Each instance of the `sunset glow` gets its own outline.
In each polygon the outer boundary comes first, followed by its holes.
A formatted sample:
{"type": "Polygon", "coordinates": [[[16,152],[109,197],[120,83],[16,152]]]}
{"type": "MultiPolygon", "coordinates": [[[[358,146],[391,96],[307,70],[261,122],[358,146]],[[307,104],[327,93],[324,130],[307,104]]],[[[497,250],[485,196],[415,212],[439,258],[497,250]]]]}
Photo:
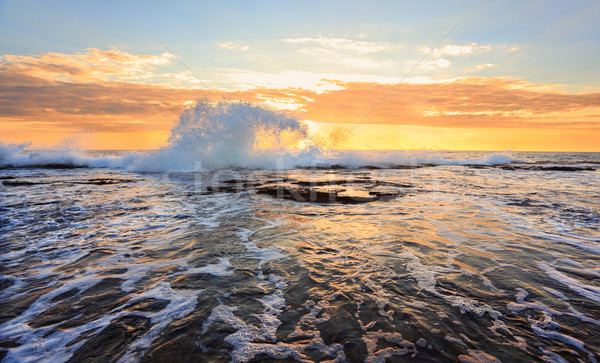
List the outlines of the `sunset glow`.
{"type": "MultiPolygon", "coordinates": [[[[562,5],[521,7],[496,14],[496,4],[483,2],[437,48],[430,48],[469,7],[467,1],[450,15],[435,9],[422,26],[402,16],[397,20],[370,8],[362,20],[356,11],[357,29],[322,25],[309,32],[293,22],[265,38],[268,26],[245,34],[243,21],[235,29],[216,28],[211,39],[204,35],[210,25],[191,21],[184,14],[182,24],[166,31],[172,21],[160,18],[156,9],[146,3],[131,2],[131,9],[147,20],[156,35],[168,37],[163,45],[122,6],[114,9],[119,15],[112,26],[130,32],[121,40],[99,30],[106,25],[97,19],[85,26],[93,35],[84,46],[75,35],[93,11],[93,6],[80,4],[70,10],[82,17],[67,35],[67,28],[51,33],[52,43],[39,45],[44,29],[31,30],[28,40],[17,41],[10,35],[32,26],[24,20],[24,6],[16,3],[2,3],[0,29],[3,45],[0,60],[0,133],[3,142],[31,142],[34,148],[50,147],[67,138],[76,138],[82,147],[93,149],[155,149],[165,145],[171,128],[182,111],[199,99],[248,101],[262,104],[309,122],[314,138],[331,139],[331,132],[354,129],[337,147],[361,149],[412,149],[600,151],[600,111],[599,70],[593,59],[600,59],[596,24],[590,15],[600,13],[596,3],[580,3],[578,8],[561,9],[562,5]],[[536,12],[541,17],[574,25],[551,44],[545,38],[558,32],[552,24],[539,29],[519,21],[536,12]],[[196,42],[185,26],[190,26],[202,39],[196,42]],[[501,37],[491,33],[494,28],[506,30],[501,37]],[[561,54],[561,49],[570,52],[569,58],[561,54]]],[[[250,9],[256,12],[270,12],[269,17],[293,12],[293,6],[280,4],[276,7],[250,9]]],[[[49,14],[59,24],[64,18],[58,3],[49,14]]],[[[212,11],[223,11],[215,4],[212,11]]]]}
{"type": "Polygon", "coordinates": [[[372,0],[238,0],[204,1],[110,0],[0,0],[0,362],[9,362],[367,362],[599,362],[600,351],[600,0],[525,0],[372,0]]]}

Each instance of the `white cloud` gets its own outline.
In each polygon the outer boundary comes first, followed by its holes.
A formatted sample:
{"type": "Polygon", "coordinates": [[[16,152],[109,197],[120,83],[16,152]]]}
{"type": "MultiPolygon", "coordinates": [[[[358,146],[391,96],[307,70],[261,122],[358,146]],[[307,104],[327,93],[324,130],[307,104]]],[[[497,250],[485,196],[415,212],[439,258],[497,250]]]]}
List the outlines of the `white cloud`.
{"type": "Polygon", "coordinates": [[[342,38],[331,38],[319,36],[320,37],[312,37],[294,38],[284,39],[285,42],[296,44],[313,44],[330,49],[341,51],[346,51],[361,54],[375,53],[385,51],[390,49],[390,45],[387,43],[380,43],[364,41],[360,41],[342,38]]]}
{"type": "Polygon", "coordinates": [[[382,59],[381,52],[399,49],[399,47],[392,48],[389,43],[382,43],[348,39],[344,38],[332,38],[320,36],[316,37],[305,37],[282,39],[287,43],[302,46],[295,50],[302,54],[310,56],[312,61],[315,61],[363,70],[370,69],[377,69],[394,66],[395,62],[389,59],[382,59]]]}
{"type": "Polygon", "coordinates": [[[226,42],[218,44],[219,47],[224,49],[231,50],[237,52],[242,52],[250,50],[250,47],[246,45],[239,45],[233,42],[229,41],[230,42],[226,42]]]}
{"type": "MultiPolygon", "coordinates": [[[[476,43],[472,43],[468,45],[456,45],[448,44],[441,48],[434,49],[432,52],[435,57],[439,58],[443,56],[450,56],[469,55],[474,53],[478,51],[487,51],[491,50],[491,46],[487,45],[479,45],[476,43]]],[[[430,52],[432,48],[423,47],[420,49],[422,53],[426,54],[430,52]]]]}
{"type": "Polygon", "coordinates": [[[424,61],[419,64],[418,68],[422,70],[429,71],[441,68],[447,68],[451,65],[451,61],[448,60],[444,58],[439,58],[434,60],[428,61],[424,61]]]}
{"type": "Polygon", "coordinates": [[[319,93],[343,89],[337,82],[366,82],[384,84],[395,84],[400,82],[404,83],[415,84],[445,83],[456,79],[450,79],[434,80],[427,77],[413,77],[409,78],[397,77],[387,77],[368,74],[350,74],[328,73],[321,73],[290,71],[279,73],[271,73],[253,72],[245,70],[237,70],[231,69],[226,76],[234,83],[237,89],[252,89],[258,86],[272,88],[301,88],[314,91],[319,93]]]}
{"type": "Polygon", "coordinates": [[[364,57],[341,55],[334,50],[321,48],[311,49],[303,48],[298,50],[298,52],[308,55],[323,62],[356,68],[365,69],[376,69],[393,65],[393,62],[389,61],[380,62],[372,59],[368,59],[364,57]]]}
{"type": "Polygon", "coordinates": [[[328,78],[326,74],[305,72],[289,71],[275,74],[269,73],[255,72],[244,70],[234,70],[226,76],[238,87],[235,88],[248,89],[256,88],[258,86],[276,88],[300,88],[314,90],[318,92],[323,92],[342,89],[343,88],[331,82],[325,81],[323,79],[339,79],[337,78],[328,78]]]}
{"type": "Polygon", "coordinates": [[[496,67],[496,65],[495,64],[485,63],[486,64],[481,64],[476,66],[477,71],[478,70],[482,70],[484,69],[496,67]]]}

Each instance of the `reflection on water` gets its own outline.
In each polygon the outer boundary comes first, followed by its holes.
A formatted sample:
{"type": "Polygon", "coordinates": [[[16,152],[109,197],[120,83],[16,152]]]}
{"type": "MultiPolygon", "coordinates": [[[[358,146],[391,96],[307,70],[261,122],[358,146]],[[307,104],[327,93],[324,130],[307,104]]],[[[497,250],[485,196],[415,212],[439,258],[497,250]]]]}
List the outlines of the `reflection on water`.
{"type": "MultiPolygon", "coordinates": [[[[231,171],[163,175],[130,173],[104,169],[45,170],[29,169],[0,171],[3,180],[30,182],[3,186],[0,204],[0,355],[5,361],[72,360],[170,361],[257,360],[269,358],[314,361],[328,360],[381,362],[387,359],[429,361],[596,361],[600,353],[600,182],[598,171],[550,171],[440,166],[414,169],[347,170],[231,171]],[[398,194],[396,198],[357,204],[301,203],[243,190],[236,193],[206,193],[207,184],[230,177],[261,182],[277,179],[310,180],[368,179],[398,194]],[[86,181],[103,179],[111,182],[91,184],[86,181]]],[[[325,187],[341,188],[334,183],[325,187]]]]}

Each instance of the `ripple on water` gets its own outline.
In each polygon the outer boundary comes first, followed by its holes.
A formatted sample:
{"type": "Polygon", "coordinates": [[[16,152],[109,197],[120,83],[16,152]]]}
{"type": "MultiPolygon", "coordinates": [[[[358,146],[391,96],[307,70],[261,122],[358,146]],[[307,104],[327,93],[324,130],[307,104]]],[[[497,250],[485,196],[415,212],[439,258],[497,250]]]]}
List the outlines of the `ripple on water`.
{"type": "Polygon", "coordinates": [[[600,351],[599,275],[594,223],[598,205],[582,196],[556,201],[556,185],[566,188],[578,180],[555,174],[536,175],[539,185],[522,184],[519,174],[532,171],[453,167],[438,167],[393,170],[287,171],[280,179],[299,187],[331,188],[343,196],[342,187],[363,198],[367,184],[381,193],[401,192],[398,197],[359,204],[306,203],[257,195],[251,188],[277,179],[268,171],[237,171],[249,184],[242,193],[211,193],[195,190],[196,176],[179,175],[172,180],[146,175],[88,170],[53,171],[31,177],[34,184],[13,183],[0,200],[0,356],[7,361],[81,361],[98,357],[123,361],[175,360],[188,362],[195,359],[248,361],[272,358],[306,361],[332,360],[382,362],[388,359],[477,362],[578,359],[595,362],[600,351]]]}

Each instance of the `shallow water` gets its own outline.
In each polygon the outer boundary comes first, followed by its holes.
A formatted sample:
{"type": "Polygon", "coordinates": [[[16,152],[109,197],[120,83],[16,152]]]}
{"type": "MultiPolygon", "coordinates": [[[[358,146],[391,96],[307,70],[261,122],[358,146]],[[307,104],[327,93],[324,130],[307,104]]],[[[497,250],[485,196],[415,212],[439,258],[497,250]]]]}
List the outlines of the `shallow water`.
{"type": "Polygon", "coordinates": [[[182,173],[137,173],[116,169],[92,168],[59,169],[35,168],[1,169],[0,232],[0,354],[4,361],[80,361],[91,359],[130,361],[242,361],[278,359],[316,361],[495,361],[573,361],[596,362],[600,355],[600,180],[599,154],[514,153],[512,162],[496,165],[467,162],[487,155],[474,153],[445,153],[437,158],[458,161],[398,169],[354,169],[228,170],[182,173]],[[288,180],[309,182],[323,189],[361,195],[378,188],[395,197],[357,204],[300,202],[257,193],[253,188],[224,193],[207,193],[207,187],[229,178],[264,184],[288,180]]]}

